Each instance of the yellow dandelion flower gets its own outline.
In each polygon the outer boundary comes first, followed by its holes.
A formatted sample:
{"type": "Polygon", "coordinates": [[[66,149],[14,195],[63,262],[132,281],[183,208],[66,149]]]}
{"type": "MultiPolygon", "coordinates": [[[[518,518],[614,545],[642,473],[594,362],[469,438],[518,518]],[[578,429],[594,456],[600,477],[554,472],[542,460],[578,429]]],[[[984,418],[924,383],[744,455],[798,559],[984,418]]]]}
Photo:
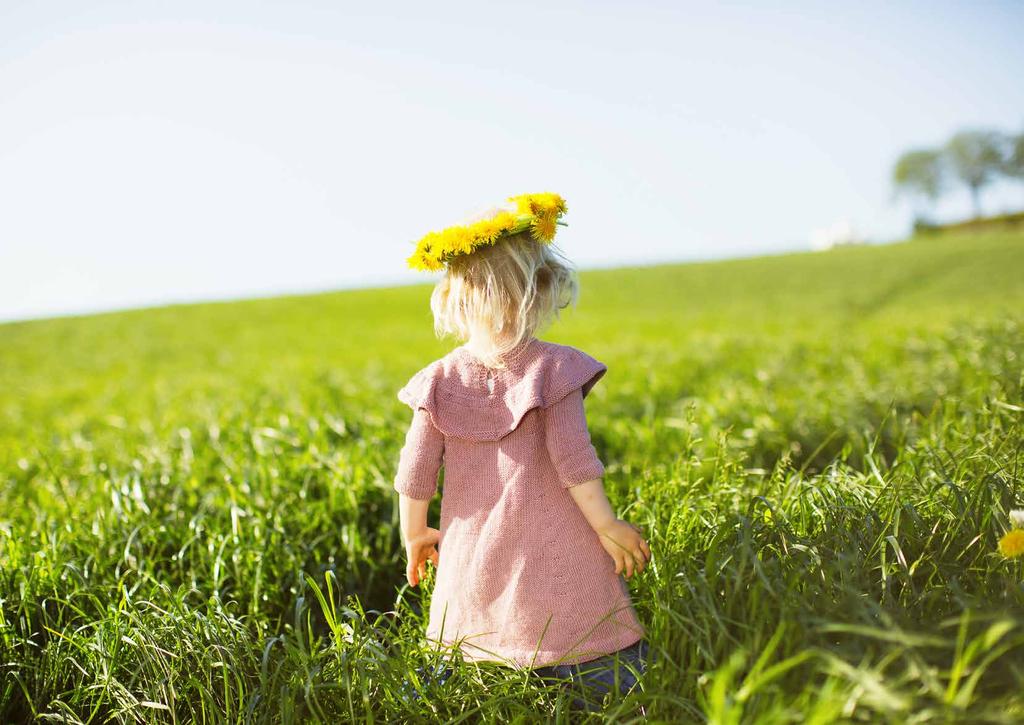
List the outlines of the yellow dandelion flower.
{"type": "Polygon", "coordinates": [[[470,254],[482,246],[494,244],[509,234],[530,230],[535,239],[545,242],[553,241],[560,216],[566,212],[566,204],[560,195],[548,192],[510,197],[501,210],[486,218],[453,226],[440,231],[428,233],[417,242],[415,251],[407,260],[410,267],[430,271],[441,270],[453,256],[470,254]]]}
{"type": "Polygon", "coordinates": [[[549,215],[535,217],[531,225],[532,234],[536,240],[548,243],[553,240],[557,229],[555,216],[549,215]]]}
{"type": "Polygon", "coordinates": [[[566,206],[564,200],[559,195],[549,192],[546,192],[538,194],[532,195],[531,203],[535,209],[536,213],[556,215],[563,215],[566,211],[566,206]]]}
{"type": "Polygon", "coordinates": [[[1024,530],[1015,528],[1006,533],[1000,540],[998,546],[1000,553],[1007,558],[1014,558],[1024,555],[1024,530]]]}
{"type": "Polygon", "coordinates": [[[513,230],[517,223],[518,219],[516,215],[506,211],[498,214],[493,220],[496,226],[500,229],[500,233],[507,233],[513,230]]]}
{"type": "Polygon", "coordinates": [[[460,226],[452,228],[446,239],[447,242],[446,247],[447,251],[452,254],[468,254],[474,250],[476,241],[475,236],[469,228],[460,226]]]}
{"type": "Polygon", "coordinates": [[[487,241],[495,235],[497,231],[494,226],[491,220],[486,220],[473,224],[469,229],[472,244],[475,246],[487,243],[487,241]]]}
{"type": "Polygon", "coordinates": [[[444,235],[440,232],[432,232],[419,243],[424,252],[436,258],[440,259],[447,250],[446,240],[444,235]]]}
{"type": "Polygon", "coordinates": [[[414,269],[422,271],[439,271],[443,266],[438,259],[419,249],[407,259],[408,266],[414,269]]]}
{"type": "Polygon", "coordinates": [[[510,197],[508,200],[516,204],[518,215],[533,215],[533,210],[531,202],[531,195],[518,195],[520,196],[510,197]]]}
{"type": "Polygon", "coordinates": [[[517,216],[507,212],[503,212],[492,219],[478,223],[477,237],[479,246],[493,244],[503,237],[513,232],[520,231],[519,224],[519,219],[517,216]]]}
{"type": "Polygon", "coordinates": [[[501,220],[497,218],[486,220],[474,225],[475,236],[479,245],[490,244],[497,240],[506,230],[501,220]]]}

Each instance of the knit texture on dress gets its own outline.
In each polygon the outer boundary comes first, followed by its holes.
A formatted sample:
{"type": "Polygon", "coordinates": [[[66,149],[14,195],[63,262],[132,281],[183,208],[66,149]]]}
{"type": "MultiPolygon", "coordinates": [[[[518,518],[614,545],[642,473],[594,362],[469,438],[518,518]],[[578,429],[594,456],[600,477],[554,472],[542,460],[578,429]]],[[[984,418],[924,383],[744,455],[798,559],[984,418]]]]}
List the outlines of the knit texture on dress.
{"type": "Polygon", "coordinates": [[[458,647],[466,659],[501,661],[520,668],[588,661],[633,644],[645,634],[631,603],[625,580],[614,572],[614,564],[567,489],[605,474],[587,429],[583,399],[608,368],[578,349],[534,339],[523,344],[505,358],[506,367],[492,370],[462,346],[417,372],[397,396],[414,410],[393,487],[411,498],[429,499],[437,492],[439,472],[443,469],[439,551],[440,560],[431,597],[427,638],[439,648],[458,647]]]}

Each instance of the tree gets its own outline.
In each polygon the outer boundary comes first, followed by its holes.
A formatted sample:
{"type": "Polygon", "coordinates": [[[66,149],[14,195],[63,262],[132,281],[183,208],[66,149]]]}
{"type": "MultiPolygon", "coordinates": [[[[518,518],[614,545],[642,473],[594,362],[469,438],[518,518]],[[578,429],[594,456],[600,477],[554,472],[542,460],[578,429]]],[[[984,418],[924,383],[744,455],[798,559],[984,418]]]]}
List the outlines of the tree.
{"type": "Polygon", "coordinates": [[[1024,132],[1015,136],[1012,136],[1007,139],[1007,151],[1002,170],[1005,175],[1017,179],[1024,180],[1024,132]]]}
{"type": "Polygon", "coordinates": [[[945,175],[940,151],[929,149],[919,149],[906,152],[899,157],[893,169],[893,183],[898,193],[909,194],[931,202],[939,196],[945,184],[945,175]]]}
{"type": "Polygon", "coordinates": [[[980,216],[980,190],[991,181],[993,175],[1001,171],[1003,167],[1002,138],[998,132],[983,130],[966,130],[958,133],[947,143],[945,151],[952,170],[956,175],[970,190],[975,218],[980,216]]]}

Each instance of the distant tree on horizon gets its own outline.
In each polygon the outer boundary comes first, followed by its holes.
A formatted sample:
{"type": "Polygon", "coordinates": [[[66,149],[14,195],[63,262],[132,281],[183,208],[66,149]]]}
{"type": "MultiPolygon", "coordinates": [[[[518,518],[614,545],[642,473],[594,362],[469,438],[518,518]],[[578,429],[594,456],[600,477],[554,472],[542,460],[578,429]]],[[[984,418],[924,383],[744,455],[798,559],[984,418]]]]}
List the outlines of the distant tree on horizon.
{"type": "MultiPolygon", "coordinates": [[[[892,172],[892,181],[896,195],[906,195],[931,203],[945,193],[952,178],[967,187],[970,192],[974,219],[981,216],[981,193],[984,187],[999,176],[1024,182],[1024,132],[1014,135],[990,129],[966,129],[956,133],[941,148],[917,148],[903,153],[895,162],[892,172]]],[[[923,221],[920,207],[915,204],[915,222],[923,221]]]]}
{"type": "MultiPolygon", "coordinates": [[[[941,152],[931,149],[915,149],[902,154],[897,161],[893,170],[893,181],[897,194],[907,194],[930,203],[936,200],[945,187],[945,173],[941,152]]],[[[916,216],[922,216],[919,211],[916,216]]]]}
{"type": "Polygon", "coordinates": [[[989,130],[967,130],[956,133],[947,143],[944,151],[951,170],[970,190],[972,201],[973,213],[976,218],[981,215],[980,196],[981,189],[991,181],[993,177],[1002,171],[1004,167],[1003,149],[1004,143],[1004,136],[998,132],[989,130]]]}
{"type": "Polygon", "coordinates": [[[1002,172],[1007,176],[1024,182],[1024,131],[1008,139],[1008,147],[1002,170],[1002,172]]]}

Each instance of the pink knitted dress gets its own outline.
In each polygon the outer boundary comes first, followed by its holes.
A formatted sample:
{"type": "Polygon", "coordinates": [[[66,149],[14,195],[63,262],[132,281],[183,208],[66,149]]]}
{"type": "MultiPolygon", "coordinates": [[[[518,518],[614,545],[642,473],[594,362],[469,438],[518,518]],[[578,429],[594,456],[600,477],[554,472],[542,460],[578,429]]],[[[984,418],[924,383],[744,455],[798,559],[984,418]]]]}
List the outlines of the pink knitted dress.
{"type": "Polygon", "coordinates": [[[490,369],[463,346],[419,371],[397,395],[415,411],[400,458],[394,489],[415,499],[430,499],[436,492],[439,469],[444,466],[440,522],[439,566],[431,599],[427,637],[435,647],[459,646],[466,660],[501,661],[518,668],[584,662],[629,646],[646,635],[631,603],[627,585],[567,489],[603,475],[605,469],[589,439],[582,399],[608,368],[576,348],[530,339],[505,358],[506,368],[490,369]]]}

